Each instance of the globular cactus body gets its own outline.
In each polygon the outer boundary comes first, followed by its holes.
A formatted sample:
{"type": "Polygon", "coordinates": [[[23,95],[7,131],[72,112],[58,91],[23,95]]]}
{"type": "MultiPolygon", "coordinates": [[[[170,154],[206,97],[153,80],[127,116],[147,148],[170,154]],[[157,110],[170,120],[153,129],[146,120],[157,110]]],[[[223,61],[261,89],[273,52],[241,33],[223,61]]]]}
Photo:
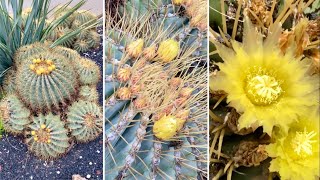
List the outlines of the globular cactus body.
{"type": "Polygon", "coordinates": [[[92,61],[84,58],[81,59],[80,58],[76,66],[76,67],[79,73],[79,79],[81,84],[84,85],[88,85],[97,84],[100,79],[101,76],[99,67],[92,61]]]}
{"type": "Polygon", "coordinates": [[[67,114],[67,125],[70,130],[71,130],[71,135],[75,137],[77,141],[82,142],[86,142],[90,141],[94,139],[100,135],[102,131],[103,121],[102,115],[100,107],[96,104],[92,102],[86,101],[80,101],[72,104],[67,114]]]}
{"type": "Polygon", "coordinates": [[[81,86],[79,93],[80,98],[86,101],[95,102],[97,103],[98,101],[99,95],[96,89],[96,86],[81,86]]]}
{"type": "Polygon", "coordinates": [[[26,137],[27,137],[25,141],[28,146],[28,149],[37,156],[42,159],[49,160],[55,159],[59,157],[65,153],[70,145],[69,142],[69,138],[67,135],[68,131],[64,127],[64,123],[61,121],[59,116],[51,114],[45,115],[40,114],[38,117],[32,117],[32,124],[28,125],[28,129],[26,132],[26,137]]]}
{"type": "Polygon", "coordinates": [[[77,81],[77,75],[73,68],[74,67],[69,66],[69,62],[62,56],[55,54],[46,52],[46,53],[33,55],[27,58],[24,63],[20,65],[17,69],[16,86],[17,92],[24,102],[34,110],[42,110],[54,108],[59,108],[59,105],[68,103],[66,101],[72,101],[74,97],[77,92],[77,88],[79,85],[77,81]]]}
{"type": "Polygon", "coordinates": [[[29,120],[30,112],[23,104],[16,95],[11,94],[4,98],[0,103],[1,119],[3,123],[3,125],[6,131],[15,134],[22,134],[23,130],[28,123],[29,125],[29,120]]]}
{"type": "Polygon", "coordinates": [[[16,85],[15,81],[16,77],[16,73],[14,69],[12,68],[8,70],[5,75],[3,80],[2,87],[5,93],[7,94],[11,94],[15,92],[16,85]]]}

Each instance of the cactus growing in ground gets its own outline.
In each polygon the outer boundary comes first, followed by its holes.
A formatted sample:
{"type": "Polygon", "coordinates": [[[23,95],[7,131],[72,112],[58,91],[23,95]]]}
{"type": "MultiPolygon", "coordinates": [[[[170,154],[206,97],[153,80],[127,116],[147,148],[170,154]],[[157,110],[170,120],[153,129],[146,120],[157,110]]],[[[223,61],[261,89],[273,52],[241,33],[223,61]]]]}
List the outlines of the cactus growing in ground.
{"type": "Polygon", "coordinates": [[[73,101],[75,97],[79,83],[75,77],[77,77],[77,74],[74,69],[70,64],[69,60],[57,54],[50,52],[49,47],[48,50],[43,52],[40,54],[32,54],[23,61],[25,62],[17,66],[16,85],[17,93],[26,104],[32,109],[41,111],[45,110],[49,110],[52,108],[58,109],[60,104],[66,105],[67,101],[73,101]]]}
{"type": "MultiPolygon", "coordinates": [[[[56,30],[52,32],[50,37],[47,39],[53,41],[64,35],[68,34],[69,32],[70,31],[76,29],[81,26],[85,24],[91,24],[96,23],[97,20],[98,22],[98,18],[93,14],[89,11],[85,10],[78,10],[72,15],[63,22],[60,26],[56,28],[56,30]]],[[[93,48],[95,48],[99,46],[100,41],[100,37],[98,33],[96,31],[96,26],[93,26],[92,28],[81,31],[78,36],[72,39],[68,39],[68,41],[65,41],[62,45],[66,47],[71,48],[79,52],[85,52],[93,48]]],[[[54,18],[52,19],[56,19],[60,17],[65,15],[67,9],[69,8],[62,8],[62,9],[54,14],[54,18]]]]}
{"type": "Polygon", "coordinates": [[[184,16],[180,6],[175,6],[167,2],[155,1],[149,4],[144,1],[126,1],[123,6],[113,9],[107,13],[106,32],[106,88],[105,92],[106,100],[106,179],[197,179],[207,178],[206,165],[206,69],[206,35],[205,31],[195,27],[191,27],[188,21],[188,17],[184,16]],[[113,17],[114,13],[114,9],[118,10],[122,17],[113,17]]]}
{"type": "Polygon", "coordinates": [[[95,102],[97,103],[98,101],[99,95],[97,91],[96,90],[96,86],[91,86],[83,85],[85,86],[81,86],[79,94],[80,98],[86,101],[95,102]]]}
{"type": "Polygon", "coordinates": [[[31,118],[32,123],[28,125],[27,131],[25,133],[26,138],[25,142],[28,146],[29,151],[30,151],[42,159],[47,160],[55,159],[64,154],[67,150],[70,145],[69,141],[68,132],[66,128],[65,130],[64,124],[60,119],[59,115],[55,115],[51,114],[45,115],[39,114],[38,117],[35,116],[31,118]]]}
{"type": "Polygon", "coordinates": [[[19,99],[16,95],[11,94],[7,96],[0,102],[0,108],[1,114],[0,114],[2,122],[3,122],[3,126],[6,131],[16,135],[18,134],[22,134],[23,130],[24,129],[26,125],[30,123],[29,120],[30,112],[19,99]]]}
{"type": "Polygon", "coordinates": [[[81,99],[81,101],[73,103],[70,107],[67,114],[67,126],[71,131],[72,136],[74,136],[77,141],[80,142],[87,142],[93,140],[101,134],[102,132],[103,119],[100,107],[95,103],[87,101],[82,101],[81,99]]]}

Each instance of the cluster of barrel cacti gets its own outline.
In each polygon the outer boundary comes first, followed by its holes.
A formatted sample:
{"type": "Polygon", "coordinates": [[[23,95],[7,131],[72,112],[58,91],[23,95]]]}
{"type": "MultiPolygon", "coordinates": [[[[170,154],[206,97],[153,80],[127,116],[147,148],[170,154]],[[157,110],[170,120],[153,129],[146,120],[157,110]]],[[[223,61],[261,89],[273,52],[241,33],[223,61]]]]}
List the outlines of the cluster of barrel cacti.
{"type": "Polygon", "coordinates": [[[102,109],[98,104],[98,95],[96,86],[101,76],[99,68],[92,60],[81,57],[76,51],[63,47],[58,46],[54,48],[50,48],[46,43],[35,43],[30,45],[24,46],[17,50],[14,57],[14,64],[4,78],[3,87],[6,95],[0,103],[0,114],[5,131],[14,135],[23,136],[30,152],[42,159],[47,160],[55,159],[66,153],[70,148],[72,141],[83,143],[93,140],[99,136],[102,132],[103,120],[102,109]]]}
{"type": "MultiPolygon", "coordinates": [[[[53,42],[63,36],[72,32],[83,25],[88,26],[95,23],[98,19],[96,15],[86,10],[77,10],[66,19],[49,34],[47,41],[51,41],[53,42]]],[[[66,38],[64,42],[60,45],[71,48],[79,52],[85,52],[91,49],[98,47],[100,42],[100,37],[96,30],[96,26],[91,27],[93,28],[87,29],[82,30],[77,36],[73,37],[66,38]]],[[[57,7],[54,13],[52,18],[47,18],[47,23],[58,19],[65,15],[70,8],[68,7],[57,7]]],[[[22,13],[23,27],[29,14],[32,10],[30,8],[26,8],[22,13]]]]}
{"type": "MultiPolygon", "coordinates": [[[[207,141],[206,128],[206,98],[207,94],[206,87],[206,38],[205,27],[196,23],[191,23],[193,18],[184,12],[191,4],[183,6],[179,3],[173,4],[169,1],[164,2],[158,1],[149,4],[143,1],[128,1],[121,5],[107,12],[106,19],[105,69],[106,127],[106,160],[106,179],[138,178],[163,179],[171,178],[184,179],[203,178],[207,177],[206,164],[206,145],[207,141]],[[121,17],[115,16],[121,13],[121,17]]],[[[206,11],[204,11],[202,16],[206,18],[206,11]]]]}
{"type": "MultiPolygon", "coordinates": [[[[89,11],[85,10],[78,10],[70,16],[59,26],[53,31],[49,39],[49,40],[53,41],[57,39],[75,29],[87,23],[88,24],[92,23],[92,24],[96,22],[98,18],[94,14],[89,11]]],[[[84,30],[79,33],[76,37],[72,38],[70,38],[62,44],[62,45],[66,47],[71,48],[79,52],[85,52],[89,50],[90,49],[97,48],[99,45],[100,41],[100,37],[98,33],[96,31],[96,27],[92,27],[94,28],[84,30]]],[[[65,11],[67,8],[62,9],[62,10],[55,12],[53,20],[54,19],[56,19],[60,17],[65,15],[66,13],[65,11]]]]}

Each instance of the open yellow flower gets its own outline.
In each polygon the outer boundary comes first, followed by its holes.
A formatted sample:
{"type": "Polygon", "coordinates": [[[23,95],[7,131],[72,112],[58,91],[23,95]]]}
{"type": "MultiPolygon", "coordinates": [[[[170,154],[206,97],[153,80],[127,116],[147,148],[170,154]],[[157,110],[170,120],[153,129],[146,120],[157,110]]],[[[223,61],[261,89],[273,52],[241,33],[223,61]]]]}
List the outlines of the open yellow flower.
{"type": "Polygon", "coordinates": [[[293,123],[289,130],[288,134],[279,132],[275,133],[274,136],[275,142],[267,146],[266,150],[269,156],[274,158],[271,162],[269,169],[272,172],[279,172],[281,179],[310,180],[315,179],[319,179],[319,115],[312,114],[307,117],[300,118],[299,122],[293,123]]]}
{"type": "Polygon", "coordinates": [[[284,55],[282,54],[278,44],[279,37],[281,33],[281,27],[279,26],[274,29],[263,42],[263,36],[256,31],[248,18],[245,21],[243,43],[232,41],[233,50],[218,43],[215,44],[221,57],[225,63],[219,63],[220,72],[213,79],[213,90],[223,90],[228,93],[227,100],[230,106],[235,107],[241,115],[239,122],[239,129],[252,127],[254,129],[260,126],[263,126],[264,131],[270,135],[274,126],[279,126],[287,131],[289,124],[297,119],[300,114],[306,112],[306,109],[318,104],[319,82],[316,77],[311,77],[307,75],[307,64],[294,57],[295,54],[292,48],[284,55]]]}

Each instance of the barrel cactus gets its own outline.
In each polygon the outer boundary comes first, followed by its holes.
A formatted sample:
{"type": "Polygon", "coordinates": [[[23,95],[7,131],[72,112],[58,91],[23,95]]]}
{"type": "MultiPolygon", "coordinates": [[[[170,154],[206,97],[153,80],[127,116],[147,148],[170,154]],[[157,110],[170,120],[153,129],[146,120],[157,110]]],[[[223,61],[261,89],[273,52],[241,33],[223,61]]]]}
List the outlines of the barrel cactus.
{"type": "Polygon", "coordinates": [[[2,85],[4,93],[9,94],[14,93],[16,87],[15,85],[16,71],[12,68],[7,71],[5,76],[3,80],[3,87],[2,85]]]}
{"type": "Polygon", "coordinates": [[[72,101],[75,97],[79,83],[75,77],[77,77],[77,74],[72,66],[69,65],[69,60],[64,57],[50,51],[48,46],[47,51],[44,51],[40,54],[32,54],[24,59],[24,63],[17,65],[16,86],[17,93],[21,98],[31,109],[41,111],[45,110],[49,110],[52,108],[59,108],[59,105],[68,103],[66,101],[72,101]]]}
{"type": "MultiPolygon", "coordinates": [[[[81,26],[86,25],[86,26],[91,25],[97,22],[98,20],[97,16],[90,12],[91,11],[83,10],[79,10],[74,13],[68,18],[50,34],[48,40],[53,41],[64,35],[68,34],[71,31],[76,29],[81,26]]],[[[100,37],[98,33],[96,31],[96,27],[94,24],[91,28],[87,29],[84,30],[79,33],[77,37],[73,38],[67,38],[69,39],[62,44],[62,45],[66,47],[71,48],[79,52],[85,52],[93,48],[97,48],[99,45],[100,41],[100,37]]],[[[69,10],[69,8],[65,7],[60,7],[58,12],[54,13],[54,15],[53,20],[57,19],[65,15],[67,10],[69,10]]]]}
{"type": "Polygon", "coordinates": [[[64,127],[64,123],[60,119],[59,115],[55,115],[51,114],[46,115],[38,114],[40,115],[31,118],[32,123],[27,126],[25,135],[26,137],[25,142],[28,146],[29,151],[33,153],[40,158],[45,160],[49,160],[57,158],[65,153],[70,145],[69,143],[68,130],[64,127]]]}
{"type": "Polygon", "coordinates": [[[92,85],[97,84],[100,79],[101,75],[100,69],[99,68],[94,62],[89,59],[84,58],[80,58],[82,59],[79,59],[76,65],[76,68],[79,74],[79,79],[81,84],[84,85],[92,85]]]}
{"type": "Polygon", "coordinates": [[[202,179],[207,177],[207,166],[206,149],[207,139],[206,118],[207,114],[206,109],[206,35],[205,28],[190,23],[191,16],[185,14],[183,9],[188,8],[190,4],[171,4],[171,1],[154,1],[150,3],[143,1],[126,1],[117,7],[111,7],[107,13],[106,24],[105,74],[106,122],[106,179],[202,179]],[[121,14],[120,18],[116,14],[121,14]]]}
{"type": "Polygon", "coordinates": [[[67,115],[67,125],[71,130],[71,134],[75,137],[78,142],[87,142],[93,140],[99,136],[101,134],[102,130],[103,119],[101,110],[99,106],[95,103],[87,101],[82,101],[81,99],[81,101],[73,103],[70,107],[68,112],[67,115]]]}
{"type": "Polygon", "coordinates": [[[99,96],[99,95],[97,91],[95,90],[97,89],[95,85],[91,86],[86,85],[82,86],[81,86],[79,94],[80,98],[87,101],[96,102],[97,104],[99,96]]]}
{"type": "Polygon", "coordinates": [[[16,135],[24,133],[23,132],[23,130],[28,123],[29,125],[29,117],[31,113],[30,112],[19,99],[16,95],[14,95],[10,94],[1,101],[0,104],[1,118],[3,122],[3,125],[6,131],[16,135]]]}

